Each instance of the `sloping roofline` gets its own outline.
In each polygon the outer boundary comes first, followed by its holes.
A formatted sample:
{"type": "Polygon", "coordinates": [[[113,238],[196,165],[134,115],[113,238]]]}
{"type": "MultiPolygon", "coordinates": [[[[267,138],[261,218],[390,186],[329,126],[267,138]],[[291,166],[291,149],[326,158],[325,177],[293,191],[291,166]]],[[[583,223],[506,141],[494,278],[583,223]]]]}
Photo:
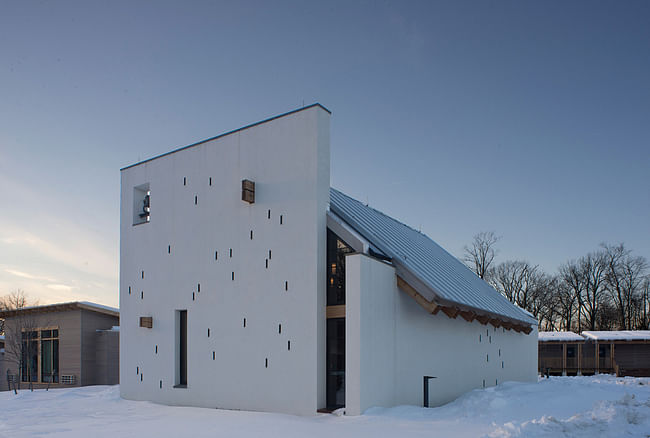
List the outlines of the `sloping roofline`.
{"type": "Polygon", "coordinates": [[[241,131],[278,119],[295,113],[315,107],[319,107],[331,115],[331,111],[324,107],[319,102],[303,107],[278,115],[265,119],[225,133],[185,146],[179,148],[153,157],[127,166],[120,169],[122,171],[142,164],[192,147],[197,146],[216,139],[241,131]]]}
{"type": "Polygon", "coordinates": [[[18,309],[0,311],[0,318],[6,318],[16,316],[20,314],[32,314],[58,312],[73,310],[86,310],[104,314],[111,316],[119,317],[119,309],[90,302],[82,301],[75,302],[69,302],[38,306],[31,306],[18,309]]]}
{"type": "Polygon", "coordinates": [[[476,319],[483,323],[490,321],[495,327],[504,326],[503,321],[511,321],[515,323],[515,330],[523,328],[527,334],[537,323],[536,319],[528,312],[514,305],[488,284],[478,277],[463,264],[427,236],[409,226],[330,187],[330,210],[391,259],[395,266],[399,285],[400,279],[421,296],[424,304],[431,307],[432,313],[441,310],[453,319],[459,314],[469,321],[476,319]]]}

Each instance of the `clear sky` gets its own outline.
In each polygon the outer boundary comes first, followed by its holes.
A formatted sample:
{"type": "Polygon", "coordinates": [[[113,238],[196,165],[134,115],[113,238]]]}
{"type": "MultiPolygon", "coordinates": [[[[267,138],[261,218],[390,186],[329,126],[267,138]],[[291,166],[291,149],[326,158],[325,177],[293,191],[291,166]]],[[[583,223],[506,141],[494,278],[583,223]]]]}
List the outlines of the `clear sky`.
{"type": "Polygon", "coordinates": [[[421,230],[458,257],[477,231],[493,230],[502,236],[498,260],[525,259],[553,273],[559,264],[597,248],[600,242],[623,242],[637,254],[650,258],[650,1],[339,2],[93,1],[0,1],[0,295],[20,288],[43,303],[85,299],[114,306],[118,304],[119,196],[121,167],[316,101],[331,109],[331,185],[421,230]]]}

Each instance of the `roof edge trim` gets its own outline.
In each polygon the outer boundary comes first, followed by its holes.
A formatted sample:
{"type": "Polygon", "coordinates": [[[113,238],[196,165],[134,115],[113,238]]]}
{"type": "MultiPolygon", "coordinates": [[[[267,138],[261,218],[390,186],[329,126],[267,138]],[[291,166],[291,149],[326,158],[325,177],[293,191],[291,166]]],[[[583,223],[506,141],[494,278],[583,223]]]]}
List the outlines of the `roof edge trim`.
{"type": "Polygon", "coordinates": [[[128,169],[175,153],[186,149],[206,143],[210,141],[254,127],[295,113],[315,107],[319,107],[331,115],[331,111],[319,103],[317,102],[312,104],[259,121],[218,135],[213,137],[196,142],[186,146],[181,147],[165,153],[155,156],[121,168],[120,172],[128,169]]]}

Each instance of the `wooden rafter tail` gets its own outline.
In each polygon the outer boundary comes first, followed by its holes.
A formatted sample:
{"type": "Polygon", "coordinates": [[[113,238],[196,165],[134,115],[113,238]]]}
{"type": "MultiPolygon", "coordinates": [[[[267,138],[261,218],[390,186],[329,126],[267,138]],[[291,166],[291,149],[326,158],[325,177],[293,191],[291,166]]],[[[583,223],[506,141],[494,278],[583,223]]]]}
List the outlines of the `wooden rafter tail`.
{"type": "Polygon", "coordinates": [[[466,320],[466,321],[471,322],[476,318],[476,314],[472,312],[466,311],[460,311],[459,313],[462,318],[466,320]]]}
{"type": "Polygon", "coordinates": [[[486,325],[490,319],[489,316],[483,315],[479,315],[481,316],[477,316],[476,319],[478,321],[483,325],[486,325]]]}
{"type": "Polygon", "coordinates": [[[434,301],[429,301],[425,298],[419,293],[409,284],[399,276],[397,276],[397,284],[398,288],[405,292],[410,296],[421,306],[429,313],[435,314],[439,311],[439,307],[434,301]]]}
{"type": "Polygon", "coordinates": [[[523,331],[526,335],[530,334],[532,331],[532,327],[528,326],[524,328],[523,331]]]}
{"type": "Polygon", "coordinates": [[[517,332],[517,333],[521,333],[523,331],[523,327],[519,325],[514,325],[513,328],[513,330],[517,332]]]}
{"type": "Polygon", "coordinates": [[[511,330],[513,328],[513,324],[509,322],[505,322],[503,325],[504,328],[508,330],[511,330]]]}
{"type": "Polygon", "coordinates": [[[504,323],[500,320],[495,318],[493,318],[489,320],[489,322],[494,328],[498,328],[502,326],[503,324],[504,323]]]}
{"type": "Polygon", "coordinates": [[[442,310],[449,318],[454,319],[456,318],[459,312],[459,309],[455,308],[447,307],[443,307],[442,310]]]}

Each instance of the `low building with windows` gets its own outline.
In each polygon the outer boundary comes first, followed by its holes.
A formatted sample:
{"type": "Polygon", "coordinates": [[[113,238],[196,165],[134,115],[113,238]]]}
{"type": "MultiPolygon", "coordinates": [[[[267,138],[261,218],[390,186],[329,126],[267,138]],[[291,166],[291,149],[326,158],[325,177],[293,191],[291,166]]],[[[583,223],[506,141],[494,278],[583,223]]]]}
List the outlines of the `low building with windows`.
{"type": "Polygon", "coordinates": [[[129,166],[121,170],[121,245],[120,260],[121,362],[120,391],[124,398],[170,404],[281,412],[308,415],[345,406],[347,414],[360,414],[370,406],[440,405],[472,389],[493,386],[508,380],[533,381],[537,378],[537,322],[530,314],[513,305],[460,262],[425,235],[330,187],[329,111],[317,103],[129,166]]]}
{"type": "Polygon", "coordinates": [[[545,375],[590,375],[600,373],[616,374],[618,376],[650,376],[650,330],[624,330],[622,331],[583,331],[579,334],[565,331],[559,332],[539,332],[538,361],[539,373],[545,375]]]}
{"type": "Polygon", "coordinates": [[[0,368],[0,389],[5,390],[9,389],[9,380],[17,382],[23,388],[31,383],[34,388],[70,386],[81,386],[101,384],[119,384],[119,311],[113,308],[88,302],[72,302],[1,311],[0,316],[5,322],[5,349],[0,368]]]}

